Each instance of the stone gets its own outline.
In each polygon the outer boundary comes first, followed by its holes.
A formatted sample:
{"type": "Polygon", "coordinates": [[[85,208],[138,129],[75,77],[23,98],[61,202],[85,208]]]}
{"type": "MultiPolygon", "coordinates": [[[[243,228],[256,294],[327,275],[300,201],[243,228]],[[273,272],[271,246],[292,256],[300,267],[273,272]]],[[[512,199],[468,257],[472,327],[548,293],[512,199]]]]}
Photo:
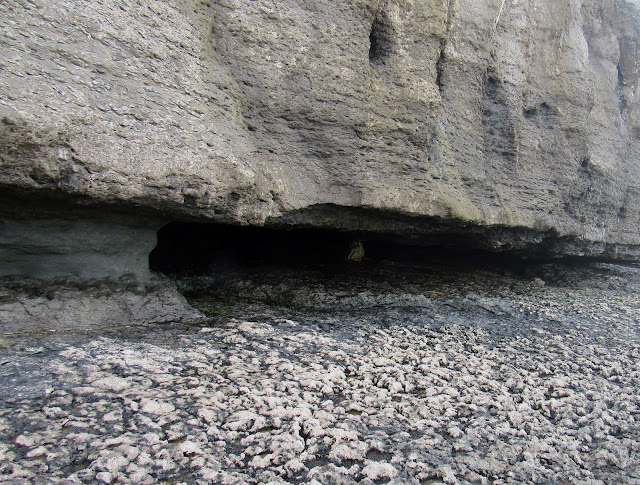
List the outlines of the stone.
{"type": "Polygon", "coordinates": [[[531,292],[530,278],[498,275],[493,267],[453,272],[436,282],[432,269],[389,264],[384,271],[360,273],[349,269],[355,290],[345,292],[343,279],[327,279],[324,268],[273,268],[270,264],[263,280],[250,273],[211,298],[228,308],[214,320],[215,332],[202,332],[192,324],[118,327],[107,334],[100,328],[60,335],[42,334],[35,343],[19,339],[0,348],[0,426],[7,439],[0,447],[2,479],[15,483],[30,481],[110,483],[154,483],[161,481],[192,483],[485,483],[633,483],[637,475],[636,457],[640,432],[636,424],[638,398],[640,343],[638,329],[640,267],[597,262],[577,266],[573,262],[538,265],[548,284],[531,292]],[[258,289],[270,285],[279,289],[282,299],[265,301],[258,289]],[[108,414],[120,415],[127,430],[102,420],[108,414]],[[314,295],[302,308],[295,294],[314,295]],[[230,337],[248,334],[255,331],[239,345],[230,337]],[[402,383],[405,391],[391,392],[392,383],[402,383]],[[233,305],[239,287],[247,292],[233,305]],[[42,395],[54,383],[56,391],[42,395]],[[164,415],[144,413],[163,409],[164,415]]]}
{"type": "Polygon", "coordinates": [[[41,457],[47,454],[48,450],[44,447],[43,446],[39,446],[39,447],[33,449],[28,452],[27,452],[25,456],[32,459],[41,457]]]}
{"type": "MultiPolygon", "coordinates": [[[[30,279],[19,281],[0,281],[0,290],[4,297],[0,302],[0,331],[4,334],[17,334],[38,329],[45,329],[52,331],[121,325],[197,320],[202,318],[202,314],[191,307],[171,282],[157,278],[146,284],[132,286],[112,281],[93,281],[72,284],[68,282],[61,285],[56,283],[30,279]]],[[[104,382],[105,386],[120,386],[124,380],[113,377],[113,380],[104,382]]]]}
{"type": "Polygon", "coordinates": [[[157,400],[144,398],[141,402],[141,412],[151,414],[159,415],[163,415],[171,413],[175,410],[175,406],[169,402],[165,402],[157,400]]]}
{"type": "Polygon", "coordinates": [[[105,217],[97,214],[85,218],[75,217],[71,218],[59,217],[12,219],[0,220],[0,276],[34,277],[51,280],[62,277],[83,280],[102,278],[126,278],[139,281],[149,281],[151,275],[149,269],[148,256],[155,246],[158,226],[151,225],[146,227],[138,221],[105,217]]]}
{"type": "Polygon", "coordinates": [[[625,0],[506,2],[475,0],[425,2],[321,0],[315,2],[227,0],[203,3],[195,0],[86,2],[40,0],[29,4],[12,0],[1,3],[0,67],[4,77],[0,92],[0,186],[5,195],[1,212],[6,213],[18,199],[37,210],[60,200],[73,206],[125,211],[137,219],[128,237],[121,223],[95,230],[71,210],[64,214],[77,219],[70,236],[74,246],[63,254],[51,240],[62,236],[61,211],[46,223],[6,216],[0,241],[0,265],[13,274],[28,269],[37,250],[44,253],[36,273],[96,275],[148,277],[140,260],[152,243],[149,215],[161,221],[187,218],[240,224],[299,225],[387,231],[405,235],[443,231],[481,234],[493,250],[544,245],[549,253],[637,259],[640,252],[640,112],[637,94],[640,14],[637,3],[625,0]],[[86,244],[102,248],[109,239],[120,256],[110,259],[99,249],[94,265],[80,249],[86,244]],[[121,249],[136,241],[126,258],[121,249]],[[51,237],[43,246],[41,234],[51,231],[51,237]]]}
{"type": "Polygon", "coordinates": [[[96,474],[95,479],[103,483],[109,484],[113,482],[113,474],[109,472],[100,472],[96,474]]]}
{"type": "Polygon", "coordinates": [[[37,436],[32,435],[28,435],[23,434],[19,436],[15,439],[15,443],[21,446],[27,447],[31,447],[35,445],[36,443],[37,436]]]}
{"type": "Polygon", "coordinates": [[[362,241],[357,240],[351,242],[350,245],[349,250],[346,257],[347,261],[352,262],[361,262],[365,255],[364,247],[362,241]]]}
{"type": "Polygon", "coordinates": [[[372,462],[365,466],[362,471],[362,474],[372,480],[385,479],[391,479],[397,476],[398,472],[396,468],[392,465],[388,463],[384,463],[372,462]]]}

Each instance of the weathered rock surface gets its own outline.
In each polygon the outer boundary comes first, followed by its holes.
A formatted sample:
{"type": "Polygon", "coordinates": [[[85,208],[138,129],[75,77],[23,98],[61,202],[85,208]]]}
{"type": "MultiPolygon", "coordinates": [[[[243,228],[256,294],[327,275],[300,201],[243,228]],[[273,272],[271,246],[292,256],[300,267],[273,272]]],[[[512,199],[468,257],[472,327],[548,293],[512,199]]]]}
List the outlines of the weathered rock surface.
{"type": "MultiPolygon", "coordinates": [[[[77,202],[147,208],[168,217],[188,217],[246,223],[305,223],[341,226],[340,211],[324,210],[333,207],[378,209],[393,214],[443,218],[456,224],[529,229],[547,236],[561,236],[557,253],[602,254],[637,258],[640,241],[638,206],[640,199],[640,113],[638,99],[638,7],[626,0],[553,1],[481,0],[300,1],[196,0],[34,1],[7,0],[0,4],[0,119],[0,187],[11,194],[70,197],[77,202]],[[304,219],[310,210],[316,219],[304,219]]],[[[408,233],[420,220],[400,228],[408,233]]]]}
{"type": "Polygon", "coordinates": [[[6,280],[0,280],[0,340],[9,335],[47,332],[76,331],[94,327],[116,326],[199,320],[203,317],[198,311],[192,308],[176,290],[175,285],[163,279],[155,279],[144,284],[132,283],[127,285],[114,281],[102,280],[74,284],[67,281],[55,281],[47,284],[40,280],[29,279],[17,281],[6,280]]]}

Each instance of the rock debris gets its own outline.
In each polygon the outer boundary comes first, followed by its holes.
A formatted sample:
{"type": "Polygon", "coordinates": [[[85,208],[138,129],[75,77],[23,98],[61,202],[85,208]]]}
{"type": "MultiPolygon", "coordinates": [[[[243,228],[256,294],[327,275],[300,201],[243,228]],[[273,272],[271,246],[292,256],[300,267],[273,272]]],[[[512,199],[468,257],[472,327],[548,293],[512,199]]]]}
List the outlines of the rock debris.
{"type": "MultiPolygon", "coordinates": [[[[471,277],[445,294],[390,292],[372,283],[370,289],[347,295],[334,291],[331,302],[314,285],[298,285],[300,293],[316,291],[315,309],[254,302],[199,323],[110,328],[3,341],[0,370],[0,483],[146,483],[199,484],[218,483],[393,484],[640,483],[640,344],[638,325],[640,270],[608,265],[605,273],[579,279],[579,288],[545,279],[545,285],[531,285],[503,277],[504,286],[471,277]]],[[[261,284],[244,280],[247,288],[261,284]]]]}

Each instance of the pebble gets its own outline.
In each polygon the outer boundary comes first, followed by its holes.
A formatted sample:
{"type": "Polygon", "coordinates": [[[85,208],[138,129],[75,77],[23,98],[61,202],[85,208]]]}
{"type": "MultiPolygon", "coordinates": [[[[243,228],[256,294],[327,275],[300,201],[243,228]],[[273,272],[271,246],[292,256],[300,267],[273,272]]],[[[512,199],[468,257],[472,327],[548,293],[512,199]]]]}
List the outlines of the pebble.
{"type": "Polygon", "coordinates": [[[96,474],[95,479],[103,483],[109,484],[113,482],[114,477],[113,477],[112,473],[108,472],[100,472],[96,474]]]}
{"type": "Polygon", "coordinates": [[[33,449],[26,453],[26,457],[31,459],[36,458],[43,456],[48,452],[46,448],[42,446],[38,446],[38,447],[33,449]]]}
{"type": "Polygon", "coordinates": [[[166,402],[150,399],[142,398],[140,405],[140,412],[145,413],[159,415],[165,415],[171,413],[175,410],[175,406],[171,402],[166,402]]]}
{"type": "Polygon", "coordinates": [[[370,463],[363,468],[362,473],[367,477],[372,480],[377,480],[385,478],[389,479],[397,476],[398,472],[396,468],[392,465],[388,463],[370,463]]]}

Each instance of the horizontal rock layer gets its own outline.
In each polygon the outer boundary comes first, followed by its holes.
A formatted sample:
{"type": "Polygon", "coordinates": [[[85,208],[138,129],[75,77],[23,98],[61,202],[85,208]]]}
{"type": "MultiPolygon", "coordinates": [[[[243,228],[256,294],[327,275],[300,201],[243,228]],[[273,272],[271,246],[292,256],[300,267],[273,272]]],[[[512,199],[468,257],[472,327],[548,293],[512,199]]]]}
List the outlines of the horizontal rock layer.
{"type": "MultiPolygon", "coordinates": [[[[304,214],[322,213],[322,226],[344,227],[343,211],[373,210],[390,218],[415,216],[418,225],[434,217],[460,227],[496,227],[497,233],[524,230],[553,235],[560,244],[558,253],[599,254],[637,258],[640,241],[640,112],[637,98],[640,13],[634,2],[622,0],[519,1],[515,0],[330,0],[302,1],[196,0],[32,1],[8,0],[0,4],[0,72],[0,188],[25,198],[57,197],[88,204],[143,208],[165,218],[191,218],[247,224],[316,224],[304,214]]],[[[367,217],[358,223],[367,231],[367,217]]]]}
{"type": "Polygon", "coordinates": [[[31,279],[23,279],[19,281],[10,281],[6,279],[0,281],[0,344],[5,344],[4,339],[12,336],[41,335],[45,332],[80,332],[92,328],[107,328],[182,321],[197,321],[203,317],[201,313],[191,307],[177,290],[174,284],[163,279],[157,279],[146,284],[134,284],[124,285],[108,280],[92,281],[88,284],[55,281],[47,284],[41,280],[31,279]]]}

